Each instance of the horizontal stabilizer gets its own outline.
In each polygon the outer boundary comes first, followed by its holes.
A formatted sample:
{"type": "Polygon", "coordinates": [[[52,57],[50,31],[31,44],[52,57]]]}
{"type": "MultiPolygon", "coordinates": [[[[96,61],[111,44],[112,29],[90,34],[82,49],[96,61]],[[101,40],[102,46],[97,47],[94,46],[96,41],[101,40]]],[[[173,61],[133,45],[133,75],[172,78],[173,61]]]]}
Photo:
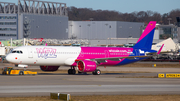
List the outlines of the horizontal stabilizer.
{"type": "Polygon", "coordinates": [[[165,44],[163,44],[157,53],[158,54],[160,54],[161,51],[164,45],[165,44]]]}

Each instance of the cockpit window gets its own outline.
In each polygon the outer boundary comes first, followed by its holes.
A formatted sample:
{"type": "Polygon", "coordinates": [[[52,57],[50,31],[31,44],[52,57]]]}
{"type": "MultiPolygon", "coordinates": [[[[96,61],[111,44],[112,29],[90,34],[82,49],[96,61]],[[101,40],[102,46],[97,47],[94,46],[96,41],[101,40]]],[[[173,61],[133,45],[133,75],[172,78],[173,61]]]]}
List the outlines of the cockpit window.
{"type": "Polygon", "coordinates": [[[18,50],[14,50],[13,52],[12,50],[12,53],[16,53],[23,54],[23,52],[18,50]]]}

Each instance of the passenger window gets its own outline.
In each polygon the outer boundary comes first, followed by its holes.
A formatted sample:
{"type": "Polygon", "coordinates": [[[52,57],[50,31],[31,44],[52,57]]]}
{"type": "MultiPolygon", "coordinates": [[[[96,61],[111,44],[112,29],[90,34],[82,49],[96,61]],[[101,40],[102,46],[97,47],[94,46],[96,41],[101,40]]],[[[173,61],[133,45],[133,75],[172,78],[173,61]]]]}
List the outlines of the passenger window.
{"type": "Polygon", "coordinates": [[[12,53],[16,53],[16,51],[12,51],[12,53]]]}

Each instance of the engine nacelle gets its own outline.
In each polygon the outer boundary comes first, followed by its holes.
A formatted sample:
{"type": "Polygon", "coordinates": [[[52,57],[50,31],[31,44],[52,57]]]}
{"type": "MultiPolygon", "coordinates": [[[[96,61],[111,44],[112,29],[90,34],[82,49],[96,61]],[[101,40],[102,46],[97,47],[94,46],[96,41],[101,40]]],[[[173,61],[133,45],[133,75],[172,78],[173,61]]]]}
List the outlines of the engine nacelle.
{"type": "Polygon", "coordinates": [[[60,66],[40,66],[41,70],[44,71],[57,71],[59,67],[60,66]]]}
{"type": "Polygon", "coordinates": [[[77,70],[81,72],[92,72],[96,70],[96,66],[97,67],[95,62],[93,61],[85,60],[81,60],[83,61],[78,61],[77,64],[77,70]]]}

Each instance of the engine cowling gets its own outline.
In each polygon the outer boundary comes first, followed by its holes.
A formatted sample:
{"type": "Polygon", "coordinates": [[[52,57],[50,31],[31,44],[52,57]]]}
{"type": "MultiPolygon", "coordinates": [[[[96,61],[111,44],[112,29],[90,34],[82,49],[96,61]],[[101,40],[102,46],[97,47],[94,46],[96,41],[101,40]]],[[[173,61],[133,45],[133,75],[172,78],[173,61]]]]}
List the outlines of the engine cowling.
{"type": "Polygon", "coordinates": [[[94,61],[82,60],[83,61],[78,61],[77,64],[77,70],[81,72],[91,72],[95,71],[97,67],[95,62],[94,61]]]}
{"type": "Polygon", "coordinates": [[[60,66],[40,66],[41,70],[44,71],[57,71],[59,67],[60,66]]]}

